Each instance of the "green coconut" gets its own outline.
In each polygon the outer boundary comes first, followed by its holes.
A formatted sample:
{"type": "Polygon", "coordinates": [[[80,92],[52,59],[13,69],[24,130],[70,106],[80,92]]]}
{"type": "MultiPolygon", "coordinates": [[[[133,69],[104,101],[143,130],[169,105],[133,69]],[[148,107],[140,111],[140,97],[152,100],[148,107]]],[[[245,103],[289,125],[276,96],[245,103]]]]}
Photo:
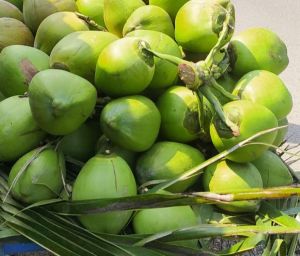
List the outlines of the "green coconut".
{"type": "MultiPolygon", "coordinates": [[[[132,37],[136,37],[149,43],[151,49],[161,53],[167,54],[178,57],[178,58],[182,58],[182,53],[179,47],[175,41],[170,37],[161,32],[155,31],[140,30],[136,30],[126,35],[132,37]]],[[[157,91],[159,89],[166,88],[174,84],[177,79],[178,75],[178,70],[177,66],[165,60],[155,57],[154,59],[155,69],[153,77],[150,83],[147,87],[147,90],[153,91],[157,91]]]]}
{"type": "MultiPolygon", "coordinates": [[[[121,157],[114,155],[104,156],[106,155],[97,155],[90,159],[83,167],[76,179],[73,187],[72,196],[72,200],[104,199],[105,198],[118,198],[122,197],[133,196],[137,194],[137,190],[135,180],[131,170],[125,161],[121,157]]],[[[83,215],[79,217],[80,222],[90,231],[98,233],[103,233],[118,234],[128,222],[132,214],[132,211],[117,211],[113,212],[88,215],[83,215]]]]}
{"type": "MultiPolygon", "coordinates": [[[[216,149],[221,152],[234,146],[240,142],[258,133],[268,129],[275,128],[279,125],[276,116],[267,108],[261,105],[250,102],[252,101],[242,100],[230,102],[224,105],[223,109],[226,117],[235,125],[237,129],[234,134],[221,120],[216,114],[210,126],[210,133],[212,141],[216,149]]],[[[238,149],[226,157],[227,158],[233,161],[242,163],[252,161],[261,156],[269,147],[266,145],[256,144],[258,145],[248,145],[238,149]]],[[[261,136],[252,141],[253,142],[268,144],[272,144],[277,135],[277,131],[275,131],[261,136]]]]}
{"type": "Polygon", "coordinates": [[[104,0],[104,19],[105,25],[109,32],[111,32],[117,35],[118,37],[122,37],[123,26],[133,11],[140,7],[145,5],[145,3],[141,0],[104,0]]]}
{"type": "MultiPolygon", "coordinates": [[[[227,160],[222,160],[207,167],[204,172],[202,177],[204,189],[207,191],[217,193],[227,193],[240,192],[244,190],[256,188],[260,189],[263,188],[263,182],[260,173],[254,165],[250,163],[235,163],[231,161],[227,160]]],[[[221,204],[217,204],[218,207],[231,212],[254,212],[258,210],[259,204],[259,200],[252,200],[250,201],[243,201],[233,202],[221,204]]]]}
{"type": "Polygon", "coordinates": [[[0,91],[7,97],[15,95],[21,95],[25,93],[28,89],[29,84],[35,74],[42,70],[49,69],[49,56],[43,52],[39,50],[32,47],[20,45],[12,45],[4,48],[0,54],[0,91]]]}
{"type": "Polygon", "coordinates": [[[13,18],[18,20],[23,21],[23,16],[21,11],[14,5],[8,2],[9,1],[0,0],[0,17],[8,17],[13,18]]]}
{"type": "Polygon", "coordinates": [[[50,69],[39,72],[32,80],[29,87],[29,100],[32,113],[34,118],[41,128],[53,135],[65,135],[73,132],[81,126],[93,112],[96,102],[97,94],[93,85],[83,78],[63,70],[52,70],[50,69]]]}
{"type": "Polygon", "coordinates": [[[262,105],[266,107],[272,111],[279,121],[284,118],[292,111],[293,102],[292,97],[288,89],[280,78],[280,77],[273,73],[268,71],[262,70],[255,70],[257,71],[252,71],[243,76],[238,82],[233,92],[234,95],[238,95],[241,99],[248,100],[262,105]]]}
{"type": "MultiPolygon", "coordinates": [[[[148,151],[144,153],[138,158],[136,168],[136,174],[137,180],[140,185],[153,180],[165,180],[175,178],[194,167],[200,164],[205,161],[203,154],[197,149],[185,144],[173,142],[164,141],[155,143],[148,151]]],[[[166,189],[171,192],[183,192],[197,181],[198,176],[193,176],[193,177],[183,181],[180,181],[166,189]]]]}
{"type": "Polygon", "coordinates": [[[99,25],[104,27],[105,26],[104,19],[104,0],[77,0],[76,3],[77,8],[79,12],[87,16],[97,23],[99,25]]]}
{"type": "Polygon", "coordinates": [[[270,151],[265,151],[260,157],[253,161],[252,160],[252,164],[256,166],[261,175],[263,183],[264,188],[272,187],[287,186],[293,184],[293,178],[290,172],[288,167],[284,162],[277,154],[270,151]]]}
{"type": "Polygon", "coordinates": [[[39,128],[37,124],[34,120],[30,109],[28,97],[16,96],[12,96],[0,102],[0,161],[13,161],[24,154],[31,150],[39,145],[41,141],[46,137],[46,133],[39,128]]]}
{"type": "Polygon", "coordinates": [[[174,38],[174,27],[171,19],[167,12],[163,9],[157,6],[147,5],[138,8],[131,14],[124,25],[123,30],[123,36],[132,31],[137,30],[145,30],[158,31],[163,33],[173,38],[174,38]]]}
{"type": "Polygon", "coordinates": [[[96,31],[81,31],[79,32],[74,32],[66,36],[57,43],[53,49],[50,56],[50,65],[52,68],[63,69],[78,75],[92,82],[94,81],[95,73],[95,69],[98,58],[103,49],[112,42],[118,39],[115,35],[108,32],[96,31]]]}
{"type": "Polygon", "coordinates": [[[287,127],[283,128],[279,130],[278,129],[277,135],[275,139],[272,144],[276,146],[280,146],[285,140],[287,133],[288,133],[288,119],[286,118],[283,119],[278,121],[278,127],[283,126],[287,126],[287,127]]]}
{"type": "Polygon", "coordinates": [[[90,30],[86,22],[79,18],[78,18],[76,14],[71,12],[58,12],[53,14],[52,14],[43,20],[38,29],[36,35],[34,42],[34,47],[35,47],[43,51],[49,55],[56,44],[67,35],[73,32],[78,31],[85,31],[90,30]]]}
{"type": "Polygon", "coordinates": [[[118,156],[125,160],[127,163],[131,168],[135,168],[136,159],[137,153],[123,148],[115,144],[110,140],[104,136],[101,136],[98,141],[96,146],[98,155],[99,154],[103,154],[108,155],[113,154],[118,156]]]}
{"type": "Polygon", "coordinates": [[[97,121],[90,120],[83,124],[75,131],[63,137],[59,145],[59,147],[64,154],[65,155],[74,159],[84,162],[96,154],[96,145],[99,138],[101,134],[99,125],[97,121]]]}
{"type": "Polygon", "coordinates": [[[164,139],[173,141],[182,142],[189,142],[194,140],[199,137],[200,133],[199,112],[199,102],[197,96],[190,90],[185,87],[181,86],[173,86],[164,93],[159,97],[156,104],[161,115],[161,126],[160,130],[161,134],[164,139]]]}
{"type": "MultiPolygon", "coordinates": [[[[207,1],[191,0],[181,7],[178,12],[176,17],[175,24],[175,37],[178,44],[182,46],[182,48],[191,52],[202,53],[208,53],[214,47],[218,40],[219,35],[223,28],[223,23],[226,17],[226,9],[215,1],[207,1]]],[[[231,20],[232,26],[234,26],[234,22],[235,21],[231,20]]],[[[230,34],[227,39],[230,40],[231,36],[230,34]]]]}
{"type": "Polygon", "coordinates": [[[287,47],[277,34],[265,28],[250,28],[233,37],[229,44],[228,49],[230,55],[232,71],[233,75],[242,76],[250,71],[259,70],[266,70],[272,72],[276,74],[280,74],[287,66],[289,62],[287,51],[287,47]]]}
{"type": "Polygon", "coordinates": [[[153,77],[155,68],[153,56],[141,49],[142,44],[140,39],[132,37],[126,37],[113,42],[102,51],[97,62],[95,77],[95,84],[97,89],[109,96],[113,97],[117,97],[138,94],[144,90],[150,83],[153,77]]]}
{"type": "Polygon", "coordinates": [[[2,93],[0,90],[0,102],[4,100],[6,98],[2,93]]]}
{"type": "Polygon", "coordinates": [[[101,128],[105,135],[115,144],[126,149],[136,152],[141,152],[150,148],[153,144],[158,136],[160,125],[160,114],[154,103],[149,99],[143,96],[138,95],[136,96],[131,96],[115,99],[108,103],[103,110],[100,117],[100,122],[101,128]]]}
{"type": "Polygon", "coordinates": [[[160,134],[163,139],[185,143],[190,142],[198,138],[206,141],[210,141],[209,129],[214,112],[211,105],[206,98],[203,98],[203,104],[200,105],[198,98],[192,91],[182,86],[172,86],[159,96],[156,103],[161,115],[161,123],[160,134]],[[200,115],[199,111],[201,111],[202,117],[200,115]]]}
{"type": "Polygon", "coordinates": [[[2,17],[1,19],[0,17],[0,51],[1,53],[2,49],[8,46],[13,45],[24,45],[33,46],[34,39],[32,34],[28,27],[18,20],[13,18],[2,17]]]}
{"type": "MultiPolygon", "coordinates": [[[[23,7],[23,14],[25,22],[25,23],[31,30],[34,34],[37,31],[39,26],[44,19],[50,15],[56,12],[70,11],[71,12],[76,11],[76,5],[74,0],[24,0],[23,7]]],[[[55,24],[54,27],[56,30],[59,29],[59,25],[55,24]]],[[[52,29],[54,28],[50,28],[48,29],[52,29]]]]}
{"type": "Polygon", "coordinates": [[[4,0],[12,4],[17,7],[21,12],[23,8],[23,0],[4,0]]]}
{"type": "Polygon", "coordinates": [[[149,0],[149,4],[152,5],[158,6],[162,8],[169,14],[173,21],[174,21],[178,11],[185,3],[189,1],[190,0],[175,0],[177,1],[171,0],[149,0]]]}
{"type": "Polygon", "coordinates": [[[63,154],[56,151],[52,148],[47,148],[41,151],[41,153],[39,148],[29,152],[23,156],[13,165],[8,178],[8,185],[13,188],[11,191],[14,198],[20,201],[30,204],[58,197],[63,187],[63,180],[66,174],[65,165],[63,154]]]}
{"type": "Polygon", "coordinates": [[[197,225],[197,218],[195,214],[190,206],[173,206],[175,207],[170,207],[150,209],[141,210],[136,213],[133,219],[133,229],[136,234],[154,234],[184,228],[195,226],[197,225]]]}

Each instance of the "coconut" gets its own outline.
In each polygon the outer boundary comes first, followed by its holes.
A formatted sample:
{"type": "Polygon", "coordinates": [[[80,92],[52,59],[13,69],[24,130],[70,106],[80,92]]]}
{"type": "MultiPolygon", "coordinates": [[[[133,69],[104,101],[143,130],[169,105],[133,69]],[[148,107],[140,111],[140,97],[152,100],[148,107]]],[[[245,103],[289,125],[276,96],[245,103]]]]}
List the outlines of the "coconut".
{"type": "Polygon", "coordinates": [[[14,198],[23,202],[30,204],[58,197],[63,187],[63,180],[66,174],[64,159],[63,155],[52,148],[45,148],[43,151],[39,148],[29,152],[20,158],[13,166],[10,172],[8,180],[8,185],[13,188],[11,191],[14,198]]]}
{"type": "Polygon", "coordinates": [[[151,147],[157,138],[161,121],[160,114],[154,103],[149,99],[143,96],[138,95],[136,96],[131,96],[115,99],[108,103],[103,110],[100,117],[100,122],[101,128],[105,135],[114,143],[119,146],[132,151],[137,152],[145,151],[151,147]]]}
{"type": "MultiPolygon", "coordinates": [[[[76,5],[74,0],[24,0],[23,7],[23,14],[25,22],[25,23],[31,30],[34,34],[36,32],[39,26],[44,19],[50,15],[56,12],[69,11],[71,12],[76,11],[76,5]]],[[[56,23],[52,29],[58,29],[59,27],[56,23]]]]}
{"type": "MultiPolygon", "coordinates": [[[[149,43],[151,49],[160,53],[167,54],[178,57],[178,58],[182,58],[182,53],[179,47],[175,41],[170,37],[161,32],[144,30],[137,30],[125,35],[132,37],[136,37],[149,43]]],[[[152,91],[156,92],[160,89],[166,88],[174,84],[177,79],[178,75],[178,70],[177,66],[165,60],[158,58],[154,58],[155,69],[153,77],[149,85],[147,86],[147,90],[152,92],[152,91]]]]}
{"type": "Polygon", "coordinates": [[[12,96],[0,102],[0,161],[13,161],[34,148],[38,146],[41,141],[46,137],[46,133],[39,128],[37,124],[34,120],[30,109],[28,97],[16,96],[12,96]]]}
{"type": "MultiPolygon", "coordinates": [[[[223,160],[216,163],[212,164],[205,169],[202,179],[203,179],[203,185],[205,190],[210,192],[217,193],[232,193],[254,188],[262,189],[263,183],[260,173],[254,165],[250,163],[235,163],[231,161],[227,160],[223,160]]],[[[217,204],[218,207],[227,211],[234,212],[253,212],[257,210],[259,206],[259,200],[252,200],[250,201],[240,201],[227,203],[217,204]]]]}
{"type": "MultiPolygon", "coordinates": [[[[181,7],[178,12],[176,17],[175,24],[175,37],[178,44],[182,46],[182,48],[191,52],[204,53],[208,53],[214,46],[218,42],[219,35],[223,28],[223,23],[226,17],[226,9],[215,1],[207,1],[191,0],[181,7]]],[[[228,42],[230,39],[232,34],[228,34],[228,42]]],[[[231,25],[234,26],[234,22],[235,21],[231,20],[231,25]]]]}
{"type": "Polygon", "coordinates": [[[23,8],[23,0],[4,0],[12,4],[17,7],[21,12],[23,8]]]}
{"type": "MultiPolygon", "coordinates": [[[[82,169],[76,179],[73,187],[72,200],[104,199],[107,198],[118,198],[122,197],[133,196],[137,194],[137,190],[135,180],[131,170],[125,161],[121,157],[114,155],[104,156],[106,155],[96,155],[87,162],[82,169]]],[[[129,220],[132,214],[132,211],[113,211],[115,212],[84,215],[79,217],[80,222],[90,231],[98,233],[106,233],[115,234],[119,233],[129,220]]]]}
{"type": "Polygon", "coordinates": [[[83,31],[90,30],[86,22],[79,18],[78,18],[76,14],[71,12],[58,12],[53,14],[52,14],[43,20],[38,29],[36,35],[34,42],[34,46],[48,54],[50,54],[54,46],[63,38],[67,35],[73,32],[78,31],[83,31]]]}
{"type": "Polygon", "coordinates": [[[24,45],[33,46],[33,43],[34,39],[32,34],[27,26],[23,23],[17,19],[11,18],[1,17],[3,18],[0,18],[0,53],[5,46],[16,45],[24,45]]]}
{"type": "MultiPolygon", "coordinates": [[[[236,131],[232,132],[220,119],[216,114],[210,126],[210,133],[212,141],[216,149],[221,152],[230,148],[236,145],[240,142],[258,133],[278,126],[278,122],[276,116],[267,108],[261,105],[250,102],[252,101],[242,100],[230,102],[224,105],[223,108],[226,118],[236,127],[236,131]]],[[[260,156],[269,148],[267,145],[258,144],[256,145],[248,145],[238,149],[232,153],[229,154],[226,158],[236,162],[247,162],[252,161],[260,156]]],[[[277,134],[277,130],[260,136],[251,142],[256,142],[266,144],[272,144],[277,134]]]]}
{"type": "Polygon", "coordinates": [[[97,23],[99,25],[104,27],[105,26],[104,19],[104,0],[77,0],[76,3],[77,8],[79,12],[87,16],[97,23]]]}
{"type": "Polygon", "coordinates": [[[279,127],[282,126],[287,126],[287,127],[283,128],[279,130],[278,129],[277,135],[275,139],[272,144],[276,146],[280,146],[285,140],[285,138],[288,132],[288,123],[288,119],[286,118],[283,119],[278,121],[278,125],[279,127]]]}
{"type": "Polygon", "coordinates": [[[262,105],[266,107],[272,111],[279,121],[289,114],[292,109],[293,103],[292,97],[288,89],[280,78],[280,77],[273,73],[265,70],[256,70],[248,73],[243,76],[238,82],[233,92],[234,95],[238,95],[241,99],[248,100],[262,105]]]}
{"type": "Polygon", "coordinates": [[[167,12],[163,9],[157,6],[147,5],[138,8],[131,14],[124,25],[123,30],[123,36],[132,31],[137,30],[145,30],[158,31],[163,33],[173,38],[174,38],[174,27],[171,19],[167,12]]]}
{"type": "Polygon", "coordinates": [[[74,32],[66,36],[57,43],[53,49],[50,56],[50,66],[53,68],[63,69],[78,75],[92,82],[94,81],[95,73],[95,69],[98,58],[99,55],[106,46],[117,39],[115,35],[108,32],[96,31],[81,31],[79,32],[74,32]]]}
{"type": "Polygon", "coordinates": [[[200,103],[196,95],[190,90],[182,86],[172,86],[157,98],[157,106],[161,114],[161,126],[160,131],[163,138],[168,140],[180,142],[189,142],[199,138],[206,140],[209,140],[209,125],[213,115],[213,111],[211,106],[207,99],[203,97],[203,104],[200,105],[200,103]]]}
{"type": "Polygon", "coordinates": [[[0,0],[0,17],[8,17],[13,18],[18,20],[23,21],[23,16],[21,11],[14,5],[6,1],[2,0],[0,0]]]}
{"type": "Polygon", "coordinates": [[[41,128],[53,135],[65,135],[73,132],[81,126],[93,112],[96,102],[97,95],[96,90],[92,84],[83,78],[63,70],[52,70],[50,69],[39,72],[32,80],[29,87],[29,100],[32,113],[34,118],[41,128]]]}
{"type": "Polygon", "coordinates": [[[6,98],[2,93],[1,91],[0,93],[0,102],[4,100],[6,98]]]}
{"type": "MultiPolygon", "coordinates": [[[[155,143],[149,150],[141,155],[138,159],[136,167],[136,176],[139,184],[141,185],[149,181],[156,180],[165,180],[175,178],[194,167],[200,164],[205,161],[203,154],[197,149],[185,144],[173,142],[164,141],[155,143]]],[[[195,183],[198,177],[199,176],[193,176],[193,177],[183,181],[181,181],[167,188],[168,191],[173,192],[182,192],[195,183]]]]}
{"type": "Polygon", "coordinates": [[[154,234],[162,232],[165,232],[178,229],[185,228],[197,225],[197,219],[195,214],[190,206],[176,206],[172,207],[158,208],[152,209],[148,209],[142,210],[137,212],[133,219],[133,226],[135,234],[154,234]]]}
{"type": "Polygon", "coordinates": [[[214,112],[210,104],[205,97],[201,105],[196,95],[190,90],[182,86],[172,86],[161,95],[158,98],[156,103],[161,115],[161,124],[160,133],[163,139],[179,142],[190,142],[198,138],[206,141],[210,141],[209,128],[212,117],[214,112]]]}
{"type": "Polygon", "coordinates": [[[122,36],[123,27],[128,18],[134,10],[140,7],[145,5],[145,3],[141,0],[104,0],[104,20],[106,28],[111,32],[115,34],[119,37],[123,37],[122,36]]]}
{"type": "Polygon", "coordinates": [[[178,11],[185,3],[189,1],[190,0],[175,0],[177,1],[171,0],[149,0],[149,4],[152,5],[158,6],[162,8],[169,14],[173,21],[174,21],[178,11]]]}
{"type": "Polygon", "coordinates": [[[200,108],[197,96],[190,90],[185,87],[181,86],[174,86],[170,88],[158,98],[157,103],[156,103],[161,115],[161,126],[160,130],[163,138],[168,140],[180,142],[187,142],[192,141],[199,137],[200,133],[200,128],[199,117],[200,119],[199,108],[200,108]]]}
{"type": "Polygon", "coordinates": [[[49,56],[43,52],[39,50],[32,47],[20,45],[13,45],[5,48],[0,54],[0,89],[3,94],[7,97],[24,94],[28,89],[29,84],[35,74],[42,70],[49,69],[49,56]]]}
{"type": "Polygon", "coordinates": [[[237,76],[242,76],[247,73],[251,71],[258,70],[266,70],[272,72],[276,74],[280,74],[287,66],[289,62],[286,45],[284,43],[277,34],[265,28],[250,28],[233,37],[228,47],[229,52],[231,61],[232,73],[237,76]]]}
{"type": "Polygon", "coordinates": [[[108,155],[113,154],[118,156],[125,160],[127,163],[131,168],[135,168],[136,157],[137,153],[134,152],[123,148],[115,144],[110,140],[104,136],[101,136],[98,141],[96,146],[98,155],[99,154],[108,155]]]}
{"type": "MultiPolygon", "coordinates": [[[[150,83],[153,77],[155,68],[153,56],[141,49],[142,43],[140,39],[132,37],[126,37],[113,42],[102,51],[97,62],[95,77],[95,84],[97,89],[109,96],[114,97],[124,96],[137,94],[143,91],[150,83]]],[[[148,44],[144,42],[146,46],[148,44]]]]}
{"type": "Polygon", "coordinates": [[[293,182],[293,178],[290,172],[288,167],[284,162],[277,154],[270,151],[266,151],[257,159],[253,161],[252,160],[252,164],[256,166],[261,175],[263,183],[263,186],[266,188],[271,187],[288,186],[292,184],[293,182]]]}
{"type": "Polygon", "coordinates": [[[85,162],[90,158],[95,155],[96,151],[96,145],[101,133],[99,123],[91,120],[83,124],[75,131],[63,137],[59,145],[59,147],[66,156],[73,158],[77,160],[85,162]]]}

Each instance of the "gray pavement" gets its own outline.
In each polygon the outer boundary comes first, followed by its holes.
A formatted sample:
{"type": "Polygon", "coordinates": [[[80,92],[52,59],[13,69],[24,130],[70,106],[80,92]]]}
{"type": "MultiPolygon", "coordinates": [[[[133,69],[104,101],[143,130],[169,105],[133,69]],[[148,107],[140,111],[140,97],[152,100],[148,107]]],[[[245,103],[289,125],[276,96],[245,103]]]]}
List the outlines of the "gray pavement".
{"type": "MultiPolygon", "coordinates": [[[[265,27],[270,29],[279,35],[281,39],[285,42],[287,46],[290,63],[287,69],[280,75],[289,89],[293,97],[294,106],[292,111],[288,118],[290,123],[289,127],[288,142],[293,145],[300,144],[300,0],[232,0],[236,9],[236,33],[250,27],[265,27]]],[[[300,178],[300,161],[290,166],[296,171],[298,171],[300,178]]]]}

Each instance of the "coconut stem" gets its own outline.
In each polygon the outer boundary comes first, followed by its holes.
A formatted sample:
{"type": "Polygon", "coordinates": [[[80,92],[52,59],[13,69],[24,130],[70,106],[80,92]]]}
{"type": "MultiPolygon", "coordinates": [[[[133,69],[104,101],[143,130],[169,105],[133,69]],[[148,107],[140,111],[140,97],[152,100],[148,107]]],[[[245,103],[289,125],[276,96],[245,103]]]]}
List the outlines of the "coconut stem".
{"type": "Polygon", "coordinates": [[[221,48],[225,46],[227,44],[229,36],[233,34],[234,28],[235,19],[234,18],[234,7],[232,3],[228,3],[226,7],[226,17],[224,22],[222,31],[220,32],[218,40],[216,44],[212,49],[206,58],[205,61],[208,67],[212,67],[215,61],[215,56],[220,52],[221,48]]]}
{"type": "Polygon", "coordinates": [[[192,90],[196,90],[202,83],[203,85],[203,80],[201,79],[201,75],[198,74],[198,68],[197,68],[195,63],[187,61],[172,55],[160,53],[151,49],[144,44],[143,45],[143,41],[141,42],[142,46],[142,50],[144,50],[156,57],[161,58],[159,59],[165,60],[173,64],[178,66],[179,74],[181,80],[186,84],[188,88],[192,90]]]}
{"type": "Polygon", "coordinates": [[[224,96],[229,99],[233,101],[235,100],[239,100],[240,98],[237,96],[232,94],[227,91],[219,84],[217,82],[214,78],[211,78],[211,83],[212,87],[222,94],[224,96]]]}
{"type": "Polygon", "coordinates": [[[101,26],[98,24],[93,20],[89,17],[77,12],[75,12],[76,16],[84,21],[89,25],[94,28],[100,31],[107,31],[107,29],[105,27],[101,26]]]}
{"type": "Polygon", "coordinates": [[[212,93],[210,88],[206,85],[199,87],[199,91],[208,99],[211,104],[213,104],[215,110],[219,117],[226,126],[230,128],[234,136],[239,136],[240,133],[239,128],[238,126],[225,116],[222,106],[217,97],[212,93]]]}
{"type": "Polygon", "coordinates": [[[186,61],[178,57],[172,55],[160,53],[151,49],[144,44],[144,41],[141,41],[142,50],[144,50],[150,53],[154,56],[167,61],[176,65],[181,65],[179,64],[185,63],[191,65],[193,65],[193,63],[186,61]]]}

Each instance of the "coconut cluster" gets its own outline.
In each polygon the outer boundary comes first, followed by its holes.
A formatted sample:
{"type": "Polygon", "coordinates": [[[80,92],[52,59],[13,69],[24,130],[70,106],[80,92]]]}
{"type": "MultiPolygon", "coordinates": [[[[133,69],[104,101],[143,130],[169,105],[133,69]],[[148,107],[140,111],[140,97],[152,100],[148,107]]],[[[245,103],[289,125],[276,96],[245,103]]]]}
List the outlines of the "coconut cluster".
{"type": "MultiPolygon", "coordinates": [[[[229,0],[151,0],[147,1],[137,0],[39,0],[0,1],[0,162],[10,167],[9,184],[13,197],[27,205],[49,199],[61,197],[67,200],[81,200],[128,197],[151,191],[152,187],[165,181],[176,178],[220,152],[226,151],[246,139],[260,132],[287,124],[287,116],[292,108],[292,97],[279,75],[288,65],[287,49],[284,43],[274,32],[264,28],[248,29],[237,35],[233,35],[234,19],[234,10],[229,0]],[[224,45],[217,52],[214,59],[223,59],[214,67],[218,72],[205,74],[213,49],[222,38],[224,45]],[[200,70],[194,78],[191,70],[200,70]],[[224,38],[225,23],[229,28],[224,38]],[[194,81],[200,81],[198,85],[191,87],[194,81]]],[[[211,164],[199,174],[180,181],[157,193],[164,194],[203,191],[227,193],[256,188],[274,187],[292,185],[293,179],[288,168],[270,146],[279,146],[284,140],[287,131],[286,127],[265,134],[255,139],[254,144],[237,149],[222,160],[211,164]]],[[[120,211],[83,215],[78,218],[84,227],[93,232],[117,234],[126,228],[137,234],[151,234],[204,223],[199,213],[189,205],[136,211],[120,211]]],[[[260,200],[228,203],[218,203],[213,210],[227,213],[253,213],[259,209],[260,200]]]]}

